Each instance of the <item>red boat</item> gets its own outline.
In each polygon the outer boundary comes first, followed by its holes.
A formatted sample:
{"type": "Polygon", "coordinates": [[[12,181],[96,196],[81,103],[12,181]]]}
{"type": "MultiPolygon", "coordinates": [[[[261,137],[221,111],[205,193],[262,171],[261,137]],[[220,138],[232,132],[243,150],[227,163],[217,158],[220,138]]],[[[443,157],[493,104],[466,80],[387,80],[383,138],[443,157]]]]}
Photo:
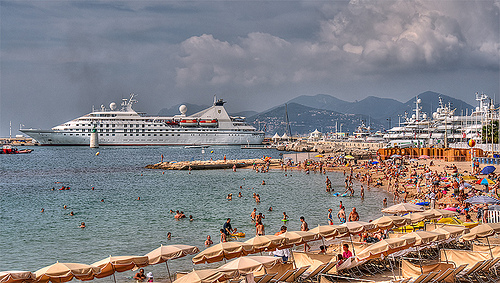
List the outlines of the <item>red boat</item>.
{"type": "Polygon", "coordinates": [[[0,151],[0,154],[17,154],[30,153],[34,150],[30,149],[27,149],[19,150],[16,148],[14,148],[10,145],[4,145],[2,149],[2,151],[0,151]]]}
{"type": "Polygon", "coordinates": [[[199,121],[199,125],[203,127],[213,127],[217,126],[217,120],[215,119],[211,120],[201,120],[199,121]]]}
{"type": "Polygon", "coordinates": [[[198,125],[198,121],[194,119],[188,119],[186,120],[181,120],[180,122],[180,126],[189,127],[193,127],[198,125]]]}

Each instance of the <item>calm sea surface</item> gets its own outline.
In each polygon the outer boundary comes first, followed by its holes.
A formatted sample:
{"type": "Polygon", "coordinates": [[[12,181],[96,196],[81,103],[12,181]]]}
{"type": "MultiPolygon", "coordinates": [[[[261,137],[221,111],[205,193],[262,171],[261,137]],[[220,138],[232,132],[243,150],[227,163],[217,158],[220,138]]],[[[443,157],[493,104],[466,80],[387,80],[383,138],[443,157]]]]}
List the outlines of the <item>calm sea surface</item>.
{"type": "MultiPolygon", "coordinates": [[[[377,188],[367,191],[364,201],[359,198],[335,197],[325,191],[325,176],[318,173],[291,172],[272,171],[268,173],[256,173],[251,170],[221,170],[199,171],[165,171],[144,169],[145,165],[158,162],[162,153],[165,161],[221,159],[226,154],[228,159],[258,158],[264,155],[279,158],[279,152],[272,150],[242,150],[238,147],[221,147],[207,148],[203,154],[201,149],[186,149],[182,147],[102,147],[96,150],[85,147],[35,147],[34,153],[22,155],[0,155],[0,270],[27,270],[34,271],[58,261],[63,262],[93,263],[110,255],[143,255],[163,244],[186,244],[198,246],[203,251],[205,236],[210,235],[216,244],[219,240],[219,230],[228,217],[232,218],[232,227],[248,234],[244,240],[254,237],[255,229],[250,219],[250,213],[254,207],[265,215],[265,230],[267,234],[275,234],[281,225],[282,212],[286,211],[291,220],[287,224],[290,230],[298,230],[300,226],[299,216],[304,216],[310,227],[327,224],[327,209],[332,208],[336,214],[340,200],[346,207],[346,212],[356,206],[363,221],[377,218],[381,213],[382,199],[389,196],[377,188]],[[169,210],[183,210],[186,215],[193,215],[194,221],[187,220],[175,221],[169,210]],[[261,203],[257,205],[251,195],[255,192],[261,195],[261,203]],[[233,193],[233,200],[228,202],[225,198],[229,193],[233,193]],[[80,222],[86,222],[87,228],[79,229],[80,222]],[[166,232],[172,232],[172,239],[167,241],[166,232]],[[63,185],[72,189],[64,191],[58,191],[63,185]],[[237,197],[241,185],[243,198],[237,197]],[[275,210],[268,212],[270,205],[275,210]],[[267,185],[260,185],[264,179],[267,185]],[[70,216],[71,210],[76,215],[70,216]]],[[[168,262],[172,271],[185,271],[193,268],[189,257],[168,262]]],[[[343,173],[327,173],[336,192],[343,191],[343,173]]],[[[152,271],[156,278],[166,278],[165,264],[145,268],[147,272],[152,271]]],[[[116,273],[118,281],[129,281],[134,272],[116,273]]],[[[198,269],[218,266],[213,264],[194,266],[198,269]]],[[[356,193],[359,197],[359,184],[355,184],[356,193]]],[[[113,279],[107,278],[95,281],[109,281],[113,279]]]]}

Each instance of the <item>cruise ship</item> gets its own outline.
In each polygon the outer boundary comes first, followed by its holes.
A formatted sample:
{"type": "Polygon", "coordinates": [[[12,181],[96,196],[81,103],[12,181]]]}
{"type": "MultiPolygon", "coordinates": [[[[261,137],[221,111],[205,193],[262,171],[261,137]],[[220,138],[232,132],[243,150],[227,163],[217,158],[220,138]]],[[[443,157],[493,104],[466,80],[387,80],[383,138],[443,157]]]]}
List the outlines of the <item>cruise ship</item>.
{"type": "Polygon", "coordinates": [[[228,145],[261,144],[265,134],[246,123],[244,117],[231,117],[224,108],[225,101],[221,99],[217,100],[215,96],[213,106],[192,115],[186,116],[187,108],[184,104],[179,107],[180,114],[171,117],[149,116],[135,111],[132,106],[137,102],[132,93],[129,98],[122,99],[121,108],[117,109],[117,104],[113,102],[109,105],[109,110],[104,106],[90,113],[57,126],[49,130],[29,129],[20,129],[20,131],[36,140],[42,145],[89,145],[92,131],[96,131],[99,145],[106,146],[182,145],[228,145]]]}

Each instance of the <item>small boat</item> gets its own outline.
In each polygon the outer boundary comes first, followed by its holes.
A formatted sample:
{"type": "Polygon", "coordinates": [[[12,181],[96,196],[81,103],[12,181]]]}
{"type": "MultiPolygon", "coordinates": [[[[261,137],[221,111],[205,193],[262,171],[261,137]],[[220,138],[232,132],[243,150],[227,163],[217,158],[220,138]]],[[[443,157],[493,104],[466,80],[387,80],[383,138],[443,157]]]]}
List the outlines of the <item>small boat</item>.
{"type": "Polygon", "coordinates": [[[30,153],[34,150],[32,149],[27,149],[19,150],[16,148],[14,148],[10,145],[4,145],[2,149],[2,151],[0,151],[0,154],[23,154],[30,153]]]}
{"type": "Polygon", "coordinates": [[[189,149],[196,148],[207,148],[210,146],[206,145],[191,145],[183,147],[189,149]]]}

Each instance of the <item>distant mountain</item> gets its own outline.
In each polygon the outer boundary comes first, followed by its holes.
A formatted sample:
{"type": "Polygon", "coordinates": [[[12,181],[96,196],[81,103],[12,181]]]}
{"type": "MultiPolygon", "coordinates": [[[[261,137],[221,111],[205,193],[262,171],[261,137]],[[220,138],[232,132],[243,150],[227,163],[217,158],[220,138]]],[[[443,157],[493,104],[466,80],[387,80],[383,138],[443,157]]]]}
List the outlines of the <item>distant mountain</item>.
{"type": "MultiPolygon", "coordinates": [[[[346,114],[324,109],[319,109],[302,105],[297,103],[289,103],[287,106],[292,135],[306,135],[316,129],[324,133],[329,132],[336,132],[336,123],[339,130],[353,132],[363,121],[371,126],[373,130],[381,129],[382,125],[376,120],[372,119],[365,115],[353,114],[346,114]]],[[[272,135],[276,132],[282,136],[286,129],[285,109],[285,105],[280,105],[248,118],[246,121],[258,129],[265,130],[267,135],[272,135]]]]}
{"type": "MultiPolygon", "coordinates": [[[[428,116],[431,116],[433,112],[435,112],[437,107],[439,106],[439,98],[441,97],[444,104],[448,105],[450,103],[452,109],[456,109],[455,111],[455,115],[466,115],[466,109],[468,109],[469,115],[474,108],[473,106],[461,100],[442,94],[430,91],[426,91],[416,96],[421,100],[422,112],[426,112],[428,116]]],[[[415,103],[416,98],[412,98],[404,104],[404,108],[398,112],[405,114],[404,113],[405,110],[409,114],[414,113],[415,103]]]]}
{"type": "Polygon", "coordinates": [[[181,105],[186,105],[187,107],[187,111],[186,115],[191,115],[205,109],[209,107],[210,106],[203,105],[199,105],[187,103],[183,103],[175,105],[169,108],[164,108],[159,111],[158,115],[161,116],[171,116],[178,115],[180,114],[179,107],[181,105]]]}
{"type": "Polygon", "coordinates": [[[256,111],[243,111],[241,112],[233,113],[229,113],[230,116],[237,117],[249,117],[257,115],[259,113],[256,111]]]}

